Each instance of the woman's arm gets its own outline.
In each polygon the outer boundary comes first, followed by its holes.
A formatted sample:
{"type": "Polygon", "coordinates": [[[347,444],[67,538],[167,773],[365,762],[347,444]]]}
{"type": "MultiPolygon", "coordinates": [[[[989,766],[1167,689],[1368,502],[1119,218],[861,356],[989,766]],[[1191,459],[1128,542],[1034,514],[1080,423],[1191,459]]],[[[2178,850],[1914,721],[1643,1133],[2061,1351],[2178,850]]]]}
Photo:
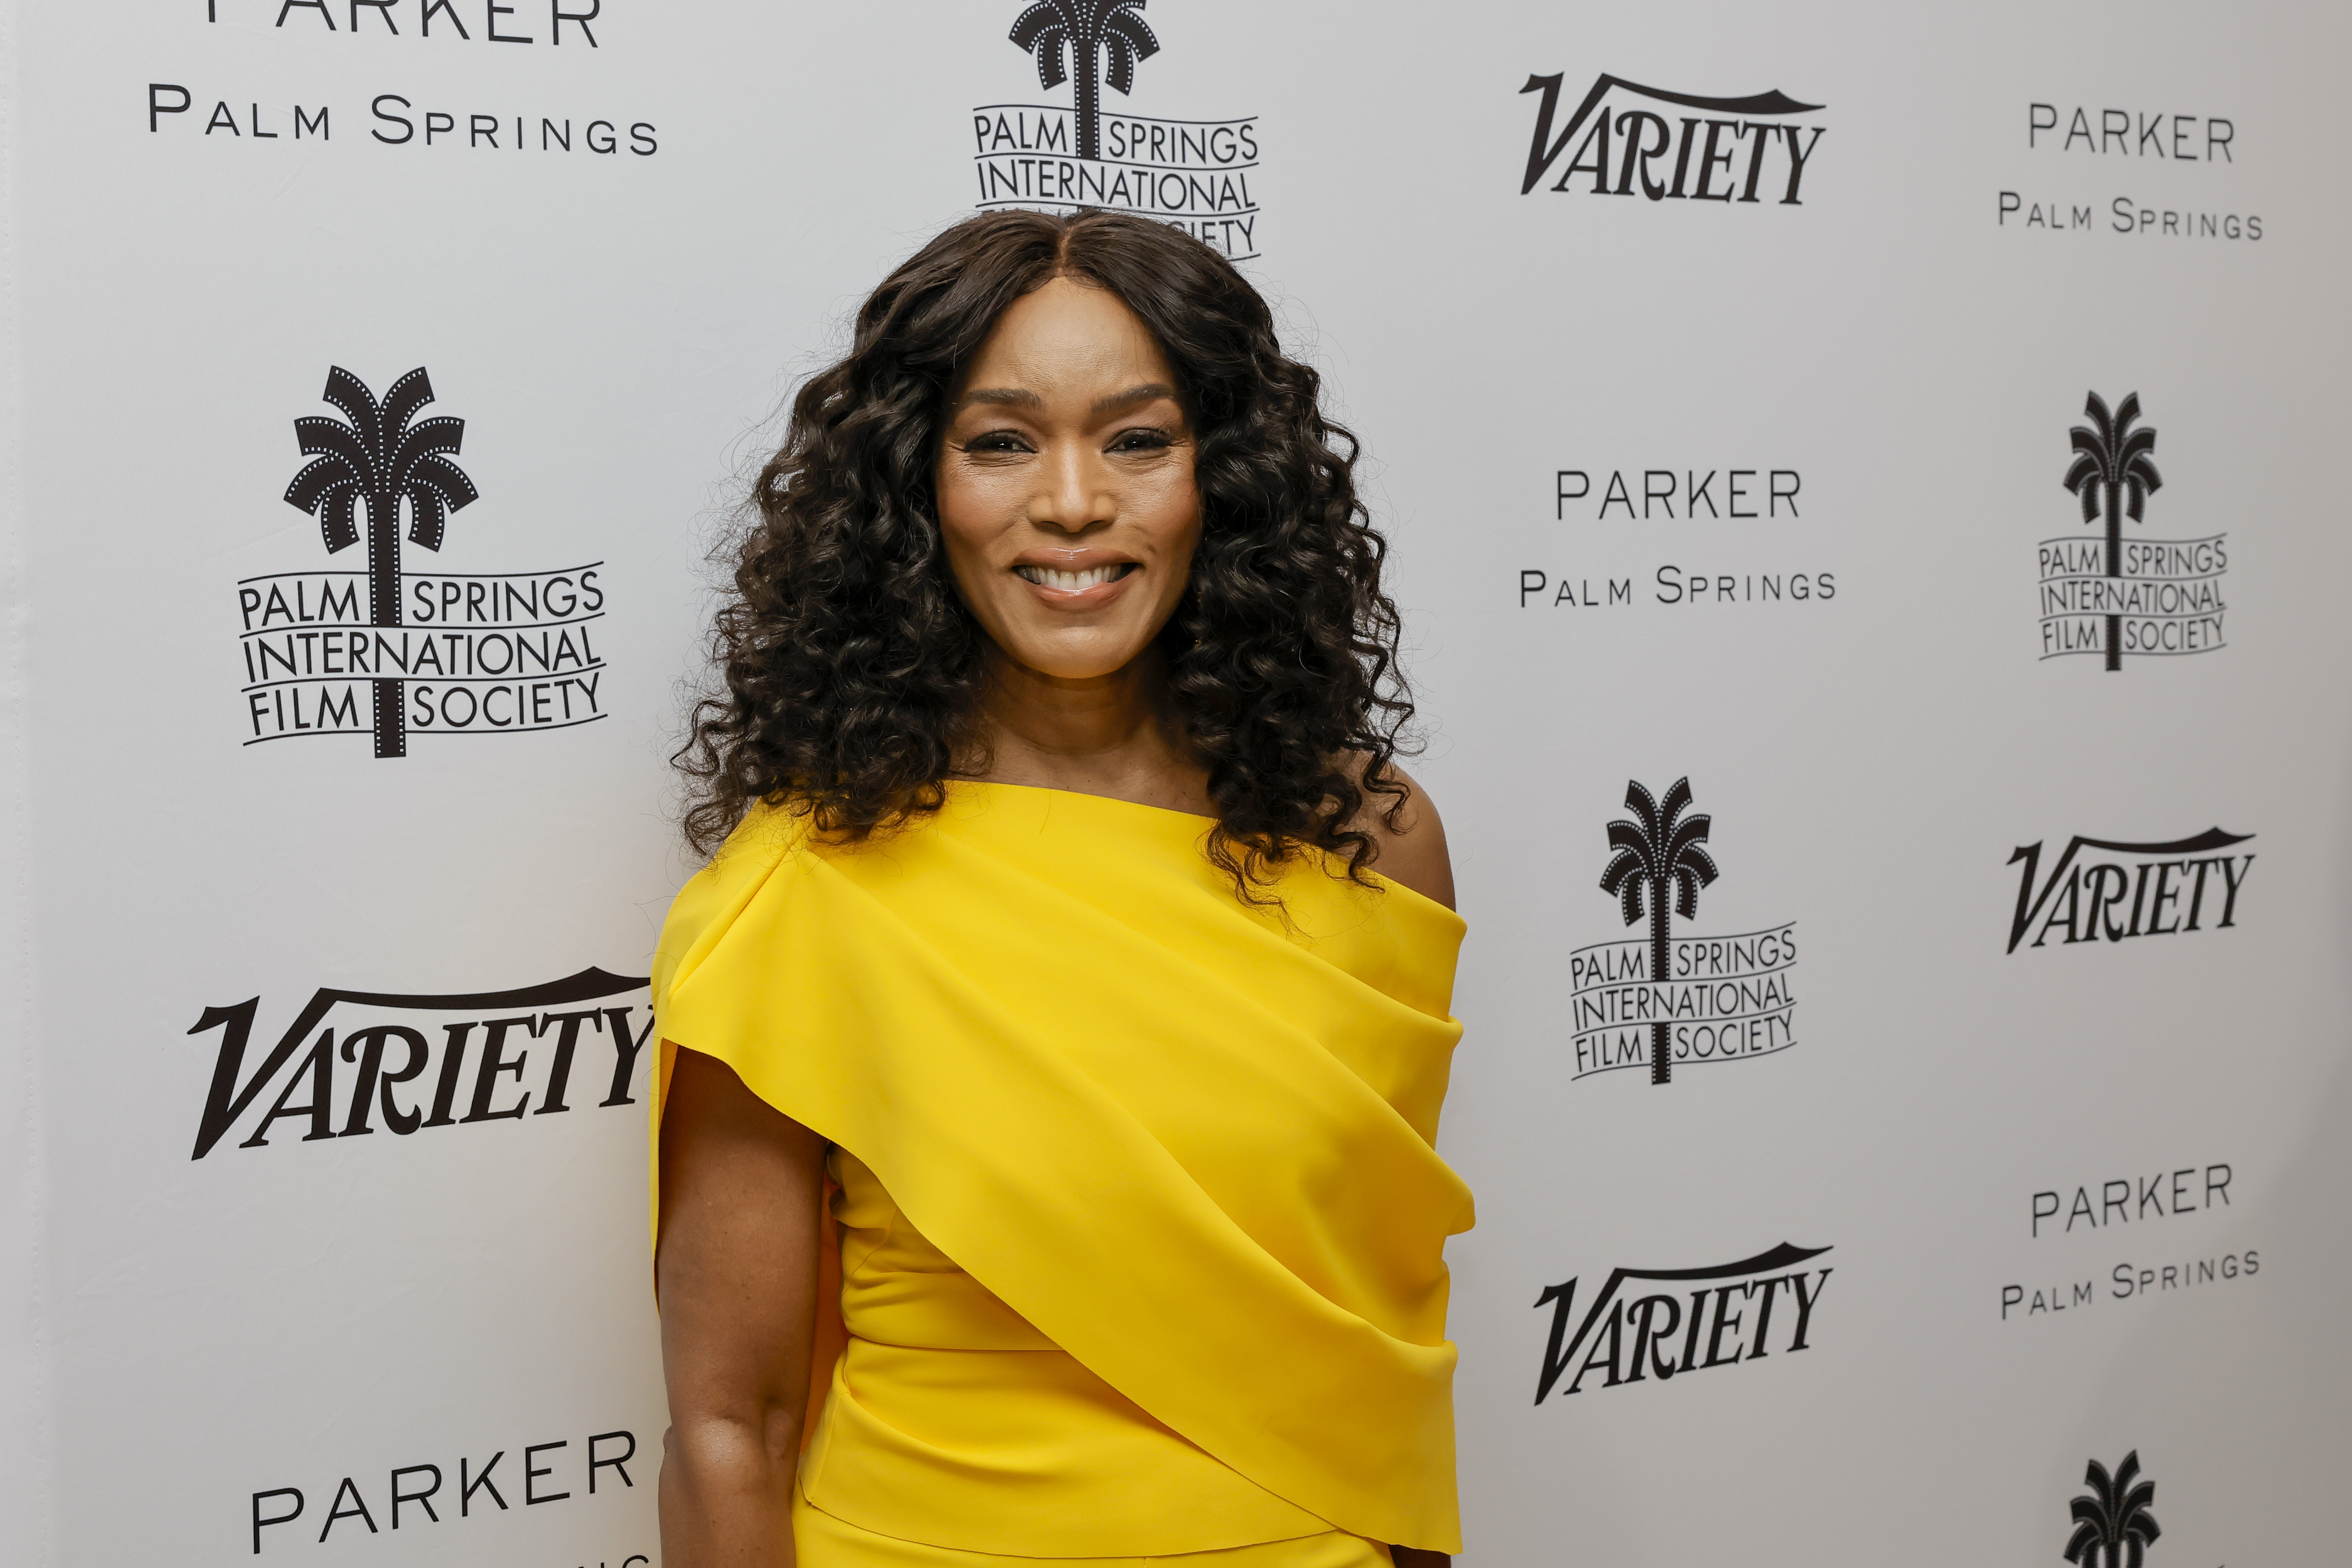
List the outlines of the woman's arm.
{"type": "Polygon", "coordinates": [[[656,1268],[670,1420],[659,1484],[662,1553],[666,1568],[794,1568],[790,1509],[809,1390],[824,1143],[760,1100],[722,1062],[679,1048],[664,1111],[660,1144],[660,1224],[656,1268]]]}
{"type": "MultiPolygon", "coordinates": [[[[1453,874],[1443,823],[1426,792],[1400,769],[1391,769],[1391,775],[1407,785],[1410,794],[1397,827],[1391,828],[1380,810],[1389,802],[1374,796],[1354,826],[1372,834],[1381,849],[1376,868],[1387,877],[1451,909],[1455,904],[1453,874]]],[[[1448,1568],[1449,1556],[1423,1549],[1391,1547],[1395,1568],[1448,1568]]]]}

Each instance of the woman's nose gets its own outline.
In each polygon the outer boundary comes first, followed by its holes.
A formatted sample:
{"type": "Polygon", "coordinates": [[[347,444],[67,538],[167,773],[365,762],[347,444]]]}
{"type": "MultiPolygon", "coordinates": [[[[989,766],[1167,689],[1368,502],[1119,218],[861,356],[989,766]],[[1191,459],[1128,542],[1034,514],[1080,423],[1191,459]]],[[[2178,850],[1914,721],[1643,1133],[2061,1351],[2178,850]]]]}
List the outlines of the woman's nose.
{"type": "Polygon", "coordinates": [[[1117,498],[1094,454],[1077,442],[1049,447],[1042,475],[1043,483],[1029,503],[1029,521],[1075,534],[1117,519],[1117,498]]]}

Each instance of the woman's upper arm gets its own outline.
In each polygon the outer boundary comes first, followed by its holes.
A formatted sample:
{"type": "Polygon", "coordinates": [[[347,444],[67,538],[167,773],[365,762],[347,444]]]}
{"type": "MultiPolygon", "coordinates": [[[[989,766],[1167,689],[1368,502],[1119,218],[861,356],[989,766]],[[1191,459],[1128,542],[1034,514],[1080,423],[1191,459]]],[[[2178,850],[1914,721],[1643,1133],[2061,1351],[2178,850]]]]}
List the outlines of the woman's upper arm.
{"type": "Polygon", "coordinates": [[[1450,909],[1455,907],[1454,879],[1443,821],[1426,792],[1402,770],[1391,767],[1388,775],[1406,786],[1408,794],[1393,827],[1384,815],[1395,797],[1372,795],[1355,825],[1371,835],[1380,847],[1374,868],[1384,876],[1450,909]]]}
{"type": "Polygon", "coordinates": [[[796,1442],[808,1395],[824,1145],[814,1134],[759,1100],[727,1066],[708,1056],[679,1048],[664,1109],[659,1153],[659,1227],[656,1263],[666,1376],[674,1425],[683,1430],[701,1420],[757,1426],[769,1445],[796,1442]]]}

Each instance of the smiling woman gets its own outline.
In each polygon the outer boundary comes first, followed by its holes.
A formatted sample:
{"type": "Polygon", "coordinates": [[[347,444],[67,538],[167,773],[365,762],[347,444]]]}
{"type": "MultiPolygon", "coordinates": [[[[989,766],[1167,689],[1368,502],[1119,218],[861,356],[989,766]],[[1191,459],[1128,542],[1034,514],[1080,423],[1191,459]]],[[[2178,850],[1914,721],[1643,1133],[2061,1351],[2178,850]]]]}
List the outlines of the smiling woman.
{"type": "Polygon", "coordinates": [[[1168,658],[1152,646],[1183,598],[1202,523],[1195,446],[1164,354],[1137,315],[1106,289],[1059,275],[1012,304],[985,341],[953,397],[939,467],[937,504],[941,538],[959,595],[985,635],[989,688],[981,710],[993,731],[990,775],[1007,782],[1089,786],[1077,773],[1092,774],[1097,792],[1212,816],[1205,769],[1164,721],[1168,658]]]}
{"type": "Polygon", "coordinates": [[[1444,1241],[1470,1223],[1469,1194],[1433,1149],[1457,1026],[1447,1014],[1460,922],[1437,815],[1392,760],[1411,707],[1395,670],[1396,613],[1379,584],[1382,546],[1353,493],[1353,439],[1320,415],[1315,373],[1281,354],[1265,304],[1222,257],[1175,229],[1116,215],[992,212],[958,225],[902,266],[860,310],[853,352],[800,392],[784,447],[762,473],[714,647],[725,691],[700,703],[681,763],[697,785],[686,827],[711,862],[681,893],[664,932],[654,981],[663,1043],[655,1131],[656,1268],[672,1418],[661,1487],[666,1563],[838,1568],[1179,1563],[1207,1568],[1340,1568],[1434,1561],[1457,1547],[1444,1241]]]}

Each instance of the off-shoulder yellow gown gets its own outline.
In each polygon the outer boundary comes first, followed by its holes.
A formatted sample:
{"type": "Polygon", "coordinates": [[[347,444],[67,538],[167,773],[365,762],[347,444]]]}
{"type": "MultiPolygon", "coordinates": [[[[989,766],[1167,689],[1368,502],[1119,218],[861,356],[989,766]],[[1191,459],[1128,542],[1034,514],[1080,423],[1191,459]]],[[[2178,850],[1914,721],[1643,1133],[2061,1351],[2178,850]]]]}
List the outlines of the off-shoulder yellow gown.
{"type": "Polygon", "coordinates": [[[1458,1025],[1447,1014],[1461,920],[1400,884],[1354,885],[1310,855],[1282,872],[1277,904],[1252,909],[1201,852],[1208,818],[1093,796],[1003,784],[956,784],[940,813],[861,847],[814,843],[788,812],[760,810],[679,896],[664,931],[655,979],[665,1088],[677,1046],[726,1061],[758,1095],[830,1141],[845,1331],[802,1466],[794,1535],[803,1568],[1077,1568],[1172,1560],[1203,1568],[1361,1568],[1387,1562],[1386,1543],[1458,1551],[1444,1240],[1472,1223],[1470,1194],[1433,1148],[1458,1025]]]}

